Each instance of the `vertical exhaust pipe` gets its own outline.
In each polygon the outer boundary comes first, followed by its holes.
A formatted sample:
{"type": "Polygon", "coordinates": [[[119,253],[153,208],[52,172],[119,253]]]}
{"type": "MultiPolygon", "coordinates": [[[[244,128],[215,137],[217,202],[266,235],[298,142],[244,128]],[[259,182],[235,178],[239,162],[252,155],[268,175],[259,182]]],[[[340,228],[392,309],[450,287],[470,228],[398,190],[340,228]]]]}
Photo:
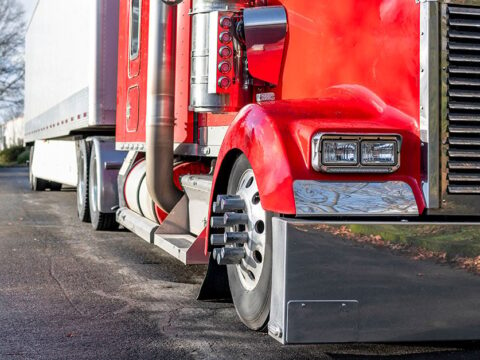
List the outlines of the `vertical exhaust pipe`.
{"type": "Polygon", "coordinates": [[[146,135],[146,179],[148,191],[155,203],[166,212],[170,212],[180,199],[183,194],[176,187],[173,182],[174,136],[174,104],[175,82],[175,54],[177,9],[175,5],[181,1],[151,0],[149,12],[148,59],[147,84],[146,135]]]}

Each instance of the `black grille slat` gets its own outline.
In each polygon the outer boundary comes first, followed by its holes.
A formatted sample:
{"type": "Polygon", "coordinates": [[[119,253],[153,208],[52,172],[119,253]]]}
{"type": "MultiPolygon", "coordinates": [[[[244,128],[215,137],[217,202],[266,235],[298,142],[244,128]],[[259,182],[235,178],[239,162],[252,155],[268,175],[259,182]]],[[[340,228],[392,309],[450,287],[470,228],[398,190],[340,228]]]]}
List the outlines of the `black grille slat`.
{"type": "Polygon", "coordinates": [[[476,116],[477,115],[462,114],[454,113],[450,113],[448,116],[448,121],[449,119],[450,123],[455,122],[463,123],[467,122],[468,123],[472,122],[473,123],[480,122],[480,115],[476,116]]]}
{"type": "Polygon", "coordinates": [[[448,177],[450,181],[455,182],[455,181],[462,182],[480,182],[480,174],[449,174],[448,177]]]}
{"type": "Polygon", "coordinates": [[[451,50],[470,51],[480,51],[480,44],[472,43],[454,42],[452,42],[448,44],[448,48],[451,50]]]}
{"type": "Polygon", "coordinates": [[[480,24],[478,21],[472,20],[468,19],[470,20],[450,20],[449,25],[454,26],[461,28],[466,28],[464,27],[473,28],[480,28],[480,24]]]}
{"type": "Polygon", "coordinates": [[[464,7],[453,6],[449,6],[449,14],[452,15],[466,15],[468,16],[473,15],[480,16],[480,8],[464,7]]]}
{"type": "Polygon", "coordinates": [[[446,46],[448,63],[447,72],[447,102],[448,138],[447,142],[448,150],[447,172],[448,190],[449,194],[480,194],[480,7],[466,6],[454,6],[448,5],[447,40],[446,46]]]}
{"type": "Polygon", "coordinates": [[[449,60],[450,62],[471,64],[472,63],[476,63],[480,62],[480,54],[476,55],[451,55],[449,56],[449,60]]]}
{"type": "Polygon", "coordinates": [[[456,185],[450,185],[449,188],[449,192],[452,194],[480,194],[480,185],[476,186],[456,185]]]}
{"type": "Polygon", "coordinates": [[[479,162],[469,161],[449,161],[449,168],[452,170],[480,170],[480,160],[479,162]]]}
{"type": "MultiPolygon", "coordinates": [[[[449,73],[452,74],[460,74],[469,76],[472,75],[480,75],[480,67],[468,66],[450,66],[449,69],[449,73]]],[[[479,48],[480,50],[480,46],[479,44],[479,48]]]]}
{"type": "Polygon", "coordinates": [[[455,101],[451,101],[449,104],[449,108],[455,110],[465,110],[480,111],[480,103],[467,102],[455,101]]]}
{"type": "Polygon", "coordinates": [[[450,32],[449,33],[449,37],[455,39],[459,39],[476,40],[480,40],[480,32],[470,31],[452,31],[450,32]]]}
{"type": "Polygon", "coordinates": [[[480,139],[470,138],[464,138],[456,137],[450,134],[448,142],[448,143],[453,146],[449,147],[451,148],[456,145],[459,146],[480,146],[480,139]]]}
{"type": "Polygon", "coordinates": [[[470,98],[480,98],[480,91],[468,90],[449,90],[448,93],[450,97],[470,98]]]}
{"type": "Polygon", "coordinates": [[[480,136],[480,127],[478,126],[465,126],[459,125],[461,126],[455,125],[451,125],[450,127],[449,125],[449,130],[450,134],[479,134],[480,136]]]}
{"type": "Polygon", "coordinates": [[[475,87],[480,86],[480,80],[474,79],[470,79],[450,78],[448,82],[450,86],[451,85],[454,86],[458,86],[475,87]]]}

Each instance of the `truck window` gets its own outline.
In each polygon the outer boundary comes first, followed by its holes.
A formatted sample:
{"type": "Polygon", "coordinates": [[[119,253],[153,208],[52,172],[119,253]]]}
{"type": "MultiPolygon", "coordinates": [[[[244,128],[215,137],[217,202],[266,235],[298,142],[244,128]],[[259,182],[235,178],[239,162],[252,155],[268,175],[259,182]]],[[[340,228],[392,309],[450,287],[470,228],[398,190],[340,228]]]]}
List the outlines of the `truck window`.
{"type": "Polygon", "coordinates": [[[140,22],[141,4],[141,0],[131,0],[130,19],[130,60],[133,60],[137,58],[139,54],[140,34],[140,22]]]}

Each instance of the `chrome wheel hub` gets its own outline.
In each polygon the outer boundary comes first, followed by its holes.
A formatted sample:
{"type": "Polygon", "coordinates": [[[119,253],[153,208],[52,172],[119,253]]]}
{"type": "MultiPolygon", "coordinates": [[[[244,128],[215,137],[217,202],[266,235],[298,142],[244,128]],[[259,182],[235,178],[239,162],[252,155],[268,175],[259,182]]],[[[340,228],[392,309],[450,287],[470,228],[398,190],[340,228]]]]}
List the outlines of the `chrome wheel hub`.
{"type": "Polygon", "coordinates": [[[235,266],[243,287],[248,291],[253,290],[257,285],[262,274],[266,245],[266,213],[261,206],[259,193],[253,170],[249,169],[243,173],[238,184],[235,194],[231,195],[219,195],[212,212],[224,215],[212,217],[210,225],[214,228],[225,228],[225,233],[211,235],[211,244],[216,247],[213,252],[214,257],[220,265],[226,265],[235,266]]]}
{"type": "Polygon", "coordinates": [[[248,233],[248,242],[242,245],[245,251],[245,257],[241,260],[240,264],[234,265],[238,271],[242,284],[246,290],[251,290],[255,288],[261,275],[263,267],[263,261],[265,253],[266,233],[265,235],[266,214],[261,205],[257,184],[252,170],[247,170],[241,178],[237,191],[237,195],[241,197],[245,203],[244,213],[248,216],[248,222],[245,226],[240,225],[235,227],[236,232],[244,232],[248,233]]]}

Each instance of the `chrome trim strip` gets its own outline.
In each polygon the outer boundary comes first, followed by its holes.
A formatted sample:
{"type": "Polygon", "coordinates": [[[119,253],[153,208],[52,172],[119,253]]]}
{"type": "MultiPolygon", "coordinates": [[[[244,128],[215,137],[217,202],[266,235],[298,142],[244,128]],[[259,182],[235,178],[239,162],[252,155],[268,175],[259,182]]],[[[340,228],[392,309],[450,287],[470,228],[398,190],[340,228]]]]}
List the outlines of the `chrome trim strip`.
{"type": "MultiPolygon", "coordinates": [[[[189,143],[174,143],[174,155],[195,156],[209,157],[210,158],[217,157],[220,151],[220,145],[201,145],[189,143]]],[[[145,142],[116,142],[116,151],[133,151],[146,152],[145,142]]]]}
{"type": "Polygon", "coordinates": [[[294,191],[297,216],[345,215],[358,216],[401,215],[419,215],[419,210],[412,190],[409,185],[401,181],[381,182],[329,182],[306,180],[296,180],[293,186],[294,191]]]}
{"type": "Polygon", "coordinates": [[[440,93],[440,38],[439,5],[437,2],[429,1],[420,3],[420,116],[420,133],[422,144],[422,188],[426,203],[427,208],[440,208],[440,202],[440,93]]]}

